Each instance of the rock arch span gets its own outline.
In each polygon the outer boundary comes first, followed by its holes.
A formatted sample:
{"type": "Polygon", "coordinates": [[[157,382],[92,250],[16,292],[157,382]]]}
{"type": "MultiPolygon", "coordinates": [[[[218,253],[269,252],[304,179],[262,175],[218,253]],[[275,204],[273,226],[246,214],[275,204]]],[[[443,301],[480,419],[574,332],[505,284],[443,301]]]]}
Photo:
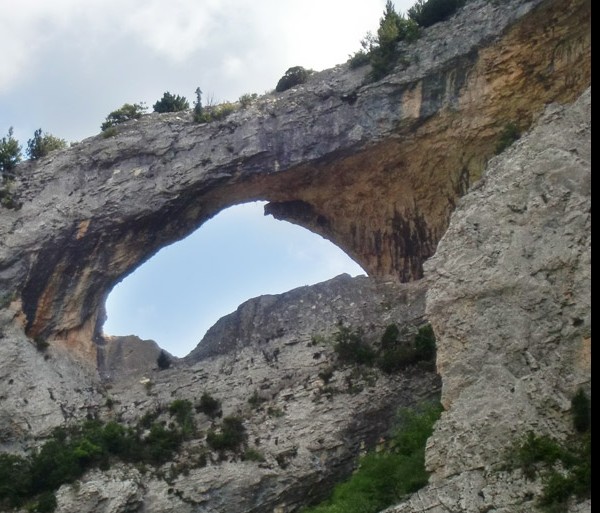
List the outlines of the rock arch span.
{"type": "Polygon", "coordinates": [[[94,356],[94,339],[104,318],[104,302],[113,285],[167,244],[184,237],[222,209],[245,201],[266,200],[268,213],[304,226],[332,241],[359,263],[371,276],[409,281],[422,276],[422,264],[435,250],[457,200],[479,176],[505,125],[513,121],[524,130],[550,101],[572,102],[591,82],[590,1],[532,0],[515,9],[511,2],[499,6],[489,2],[469,4],[452,23],[432,26],[415,45],[402,49],[404,58],[394,73],[377,83],[365,84],[366,69],[350,70],[343,66],[317,74],[307,84],[278,95],[265,95],[248,109],[242,109],[222,121],[209,124],[194,124],[190,114],[151,115],[119,127],[116,137],[94,137],[36,163],[22,164],[15,193],[23,208],[4,211],[0,223],[0,288],[20,303],[28,336],[61,341],[74,352],[94,356]],[[494,10],[474,17],[473,10],[494,10]],[[457,36],[456,26],[468,28],[457,36]]]}

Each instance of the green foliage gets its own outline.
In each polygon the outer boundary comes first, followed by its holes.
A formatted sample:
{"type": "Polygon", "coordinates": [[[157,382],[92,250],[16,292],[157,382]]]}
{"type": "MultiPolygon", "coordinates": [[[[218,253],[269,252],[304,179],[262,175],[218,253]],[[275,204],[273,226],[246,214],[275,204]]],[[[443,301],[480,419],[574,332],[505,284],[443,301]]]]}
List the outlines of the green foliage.
{"type": "Polygon", "coordinates": [[[158,113],[177,112],[188,110],[190,108],[189,103],[186,98],[179,95],[174,95],[169,92],[165,92],[162,98],[156,102],[153,106],[153,110],[158,113]]]}
{"type": "Polygon", "coordinates": [[[37,513],[50,513],[56,510],[57,504],[56,495],[52,492],[48,491],[41,494],[38,498],[34,511],[37,513]]]}
{"type": "Polygon", "coordinates": [[[442,410],[440,405],[428,405],[413,411],[405,410],[400,413],[402,417],[400,426],[385,450],[378,452],[370,452],[360,459],[358,468],[349,480],[336,486],[330,499],[315,507],[302,510],[306,513],[374,513],[400,501],[408,494],[415,492],[427,483],[428,475],[424,466],[425,442],[432,432],[434,424],[442,410]]]}
{"type": "Polygon", "coordinates": [[[199,404],[197,404],[195,408],[197,412],[201,412],[208,416],[212,418],[219,416],[221,412],[221,405],[220,401],[214,398],[206,392],[204,392],[201,397],[199,404]]]}
{"type": "Polygon", "coordinates": [[[239,99],[240,104],[242,108],[246,108],[250,106],[258,97],[259,96],[255,93],[251,93],[253,94],[243,94],[239,99]]]}
{"type": "Polygon", "coordinates": [[[103,131],[102,132],[102,137],[106,139],[113,137],[115,137],[118,133],[118,131],[116,127],[112,126],[112,127],[107,128],[103,131]]]}
{"type": "Polygon", "coordinates": [[[364,49],[359,50],[349,57],[348,61],[350,69],[354,69],[370,64],[370,54],[364,49]]]}
{"type": "Polygon", "coordinates": [[[197,87],[195,91],[196,97],[194,104],[193,115],[194,121],[199,122],[203,122],[203,117],[204,111],[202,103],[202,95],[203,93],[200,87],[197,87]]]}
{"type": "Polygon", "coordinates": [[[188,437],[195,432],[195,426],[192,403],[188,400],[177,399],[170,404],[169,409],[169,413],[174,416],[181,429],[183,437],[188,437]]]}
{"type": "Polygon", "coordinates": [[[168,369],[171,365],[172,361],[168,354],[163,350],[162,349],[157,359],[157,365],[160,370],[164,370],[168,369]]]}
{"type": "Polygon", "coordinates": [[[235,104],[228,102],[224,102],[217,105],[209,107],[208,106],[206,110],[209,116],[209,121],[216,121],[224,119],[229,115],[234,112],[235,112],[236,108],[235,104]]]}
{"type": "Polygon", "coordinates": [[[242,457],[243,460],[247,461],[264,462],[265,458],[263,454],[256,449],[252,448],[247,448],[242,457]]]}
{"type": "Polygon", "coordinates": [[[49,346],[49,342],[48,344],[47,340],[40,336],[36,336],[34,339],[34,342],[37,350],[41,352],[45,352],[48,348],[49,346]]]}
{"type": "Polygon", "coordinates": [[[439,22],[447,19],[454,14],[457,10],[465,5],[465,0],[417,0],[415,4],[408,10],[408,17],[422,27],[427,27],[439,22]]]}
{"type": "Polygon", "coordinates": [[[389,324],[386,328],[381,338],[381,348],[384,350],[395,348],[394,347],[398,344],[399,330],[396,324],[389,324]]]}
{"type": "Polygon", "coordinates": [[[388,0],[384,10],[383,15],[380,19],[377,34],[368,33],[361,43],[362,49],[349,58],[350,67],[355,68],[369,62],[371,66],[370,78],[376,81],[390,73],[400,58],[397,48],[398,43],[402,41],[412,42],[419,38],[419,28],[416,22],[395,11],[393,3],[388,0]]]}
{"type": "Polygon", "coordinates": [[[0,453],[0,506],[16,507],[22,504],[23,498],[27,496],[31,487],[31,461],[20,456],[6,453],[0,453]]]}
{"type": "Polygon", "coordinates": [[[196,90],[196,99],[194,103],[193,116],[194,121],[200,123],[206,123],[225,119],[225,118],[236,110],[236,105],[230,102],[224,102],[220,104],[203,106],[202,101],[202,90],[198,87],[196,90]]]}
{"type": "Polygon", "coordinates": [[[591,405],[590,400],[584,390],[580,388],[572,399],[571,404],[571,409],[574,427],[577,432],[582,433],[587,432],[591,426],[591,405]]]}
{"type": "Polygon", "coordinates": [[[282,92],[292,88],[293,87],[305,83],[313,72],[313,70],[308,70],[301,66],[296,66],[288,69],[278,82],[275,89],[276,92],[282,92]]]}
{"type": "Polygon", "coordinates": [[[34,137],[28,140],[27,147],[27,154],[29,158],[33,160],[41,158],[45,156],[52,151],[68,147],[66,141],[47,133],[43,133],[41,128],[34,132],[34,137]]]}
{"type": "Polygon", "coordinates": [[[507,148],[520,138],[520,133],[518,128],[513,122],[508,122],[501,133],[495,149],[495,154],[497,155],[503,152],[507,148]]]}
{"type": "Polygon", "coordinates": [[[154,413],[142,420],[138,426],[134,428],[124,426],[114,422],[104,424],[98,421],[89,421],[69,429],[57,428],[48,441],[26,458],[15,455],[0,453],[0,507],[8,506],[13,507],[19,506],[32,499],[36,499],[34,511],[53,511],[53,491],[63,484],[75,482],[87,469],[94,467],[109,468],[111,458],[117,458],[126,462],[150,464],[162,464],[171,459],[185,438],[193,429],[192,407],[190,401],[176,400],[169,406],[169,411],[175,418],[180,428],[168,428],[154,421],[158,414],[154,413]]]}
{"type": "Polygon", "coordinates": [[[248,400],[248,402],[254,409],[258,409],[261,405],[262,404],[267,401],[266,399],[260,396],[257,390],[255,390],[252,395],[248,400]]]}
{"type": "Polygon", "coordinates": [[[22,203],[18,201],[18,200],[13,190],[13,186],[14,182],[6,173],[0,181],[0,206],[4,207],[9,209],[18,210],[22,207],[22,203]]]}
{"type": "Polygon", "coordinates": [[[182,438],[180,431],[168,429],[161,424],[156,423],[151,426],[149,434],[144,438],[143,443],[144,455],[143,460],[154,464],[161,464],[171,459],[174,453],[181,444],[182,438]]]}
{"type": "Polygon", "coordinates": [[[399,334],[398,328],[394,325],[388,326],[381,339],[381,350],[377,359],[377,365],[385,372],[392,373],[420,362],[433,362],[436,354],[436,342],[434,333],[430,324],[426,324],[420,328],[414,339],[413,344],[408,346],[399,342],[398,338],[399,334]]]}
{"type": "Polygon", "coordinates": [[[21,147],[18,142],[13,136],[13,127],[9,127],[7,136],[3,137],[0,142],[0,177],[6,179],[12,174],[10,173],[21,160],[21,147]]]}
{"type": "Polygon", "coordinates": [[[328,384],[333,376],[335,370],[331,367],[327,367],[318,373],[319,378],[323,379],[324,384],[328,384]]]}
{"type": "Polygon", "coordinates": [[[414,343],[418,361],[419,360],[431,360],[435,358],[436,354],[436,338],[432,327],[429,323],[419,328],[414,343]]]}
{"type": "Polygon", "coordinates": [[[574,497],[579,500],[591,497],[591,431],[588,424],[581,418],[581,425],[575,423],[575,417],[585,414],[591,416],[590,404],[586,394],[579,390],[571,402],[578,405],[572,409],[575,431],[574,435],[565,441],[561,442],[546,436],[537,435],[532,432],[528,432],[525,438],[509,452],[510,466],[521,468],[526,478],[533,479],[537,476],[541,477],[543,485],[542,495],[538,498],[538,503],[543,510],[549,513],[567,513],[569,501],[574,497]]]}
{"type": "Polygon", "coordinates": [[[142,103],[130,104],[126,103],[120,108],[111,112],[101,126],[101,130],[104,131],[110,128],[128,121],[141,118],[142,115],[146,112],[146,108],[142,103]]]}
{"type": "Polygon", "coordinates": [[[333,336],[334,342],[334,349],[337,354],[338,358],[342,363],[351,364],[360,364],[371,365],[375,360],[376,354],[373,348],[363,340],[363,331],[359,328],[354,330],[339,323],[338,330],[333,336]]]}
{"type": "Polygon", "coordinates": [[[241,445],[245,443],[247,436],[245,428],[241,419],[234,416],[228,416],[223,419],[220,429],[220,433],[214,430],[210,430],[207,434],[207,443],[212,449],[220,451],[228,450],[235,451],[239,449],[241,445]]]}
{"type": "Polygon", "coordinates": [[[286,414],[285,413],[282,409],[276,407],[270,406],[267,409],[267,414],[272,417],[279,418],[277,417],[282,417],[286,414]]]}

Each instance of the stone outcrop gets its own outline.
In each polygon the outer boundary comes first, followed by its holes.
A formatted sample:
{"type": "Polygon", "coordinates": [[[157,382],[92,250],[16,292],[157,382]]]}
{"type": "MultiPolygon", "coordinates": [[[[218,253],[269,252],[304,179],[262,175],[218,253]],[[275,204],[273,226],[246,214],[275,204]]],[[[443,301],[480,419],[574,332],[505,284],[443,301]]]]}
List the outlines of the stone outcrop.
{"type": "MultiPolygon", "coordinates": [[[[366,329],[366,337],[375,344],[387,323],[399,322],[410,336],[424,319],[424,283],[399,284],[422,276],[424,261],[429,289],[426,311],[438,335],[442,398],[446,409],[426,450],[431,484],[392,512],[507,512],[532,510],[541,483],[502,469],[503,451],[529,428],[561,437],[568,431],[569,398],[577,387],[590,388],[590,91],[590,42],[591,2],[584,0],[474,0],[448,22],[431,26],[414,45],[402,46],[400,63],[393,74],[376,83],[365,82],[367,70],[341,66],[314,75],[307,83],[281,94],[268,94],[219,122],[197,125],[189,114],[154,114],[118,127],[116,137],[96,136],[39,161],[21,164],[11,190],[21,207],[0,212],[0,444],[11,451],[32,449],[55,427],[95,416],[130,423],[177,398],[194,399],[206,389],[221,398],[225,412],[243,415],[251,447],[264,453],[263,463],[209,455],[205,468],[195,459],[203,439],[197,438],[168,466],[148,475],[126,464],[89,472],[80,483],[58,490],[59,512],[199,511],[292,512],[309,499],[318,499],[337,477],[348,474],[362,443],[370,446],[389,428],[395,408],[432,396],[439,377],[417,369],[393,376],[336,367],[328,384],[320,373],[336,363],[331,345],[326,343],[338,319],[366,329]],[[332,240],[363,266],[372,278],[340,279],[317,287],[251,301],[217,324],[195,352],[161,372],[154,365],[159,348],[148,342],[103,339],[104,301],[112,286],[166,244],[182,238],[226,206],[258,199],[268,200],[267,213],[302,225],[332,240]],[[508,122],[526,130],[555,101],[532,131],[490,164],[482,180],[476,184],[508,122]],[[117,357],[129,350],[137,369],[117,357]],[[258,408],[247,400],[256,391],[258,408]]],[[[198,413],[195,418],[203,434],[213,423],[198,413]]],[[[590,511],[586,503],[573,506],[573,511],[590,511]]]]}
{"type": "Polygon", "coordinates": [[[458,198],[478,178],[506,123],[512,122],[522,129],[529,125],[550,101],[571,102],[590,84],[590,2],[585,0],[514,0],[499,3],[481,0],[470,3],[451,21],[430,27],[416,43],[400,48],[402,57],[396,71],[376,84],[365,81],[368,69],[349,70],[347,64],[315,75],[306,84],[280,94],[269,94],[217,123],[194,124],[190,113],[151,115],[119,127],[116,137],[93,137],[35,163],[22,163],[13,191],[23,208],[3,211],[0,221],[0,288],[21,301],[28,335],[57,341],[90,361],[95,359],[95,346],[89,342],[98,337],[104,320],[103,303],[112,286],[166,244],[182,238],[228,205],[259,199],[271,201],[266,210],[278,218],[294,221],[328,238],[357,260],[370,275],[405,280],[420,278],[422,262],[432,255],[458,198]]]}
{"type": "MultiPolygon", "coordinates": [[[[462,511],[467,513],[533,511],[541,483],[525,480],[519,471],[511,473],[502,469],[507,460],[507,449],[531,430],[563,440],[572,429],[570,414],[571,399],[580,386],[590,394],[591,371],[591,90],[568,108],[551,105],[537,126],[502,156],[492,161],[480,183],[461,201],[434,257],[426,263],[426,275],[430,286],[427,296],[427,314],[438,336],[438,369],[443,377],[442,401],[447,409],[428,443],[427,464],[432,473],[430,486],[407,504],[389,510],[393,513],[462,511]]],[[[591,511],[589,502],[572,510],[591,511]]]]}
{"type": "MultiPolygon", "coordinates": [[[[237,311],[225,317],[206,335],[208,351],[194,353],[184,360],[174,360],[169,370],[158,370],[154,361],[142,372],[111,372],[112,380],[84,413],[105,420],[117,420],[125,425],[135,425],[147,412],[163,411],[159,420],[169,421],[168,407],[176,398],[196,403],[205,392],[221,402],[223,418],[232,414],[242,419],[248,434],[248,447],[261,455],[262,461],[243,459],[242,453],[210,451],[205,440],[207,431],[221,421],[197,412],[194,416],[198,435],[187,441],[174,460],[142,474],[139,467],[115,462],[108,471],[89,470],[76,485],[63,485],[57,493],[59,513],[83,513],[141,511],[152,513],[174,512],[257,513],[267,511],[292,512],[311,501],[323,499],[335,482],[350,474],[361,451],[374,447],[389,431],[400,408],[439,399],[440,381],[436,372],[417,366],[389,375],[376,368],[340,364],[334,352],[332,334],[338,331],[338,323],[364,330],[364,339],[375,346],[388,325],[398,324],[403,342],[409,343],[424,322],[425,290],[423,281],[409,284],[377,283],[368,278],[343,275],[332,280],[279,295],[256,298],[241,305],[237,311]],[[217,335],[235,335],[233,344],[220,344],[217,335]]],[[[138,346],[134,353],[151,354],[153,345],[145,341],[112,339],[102,351],[108,355],[138,346]]],[[[40,365],[35,369],[43,379],[50,379],[61,358],[52,348],[51,359],[40,357],[40,365]]],[[[1,420],[7,421],[11,399],[4,397],[1,420]]],[[[33,432],[12,433],[13,441],[32,436],[33,432]]],[[[82,408],[80,397],[72,398],[71,408],[82,408]]],[[[30,396],[46,397],[32,388],[30,396]]],[[[60,425],[65,420],[49,419],[60,425]]]]}

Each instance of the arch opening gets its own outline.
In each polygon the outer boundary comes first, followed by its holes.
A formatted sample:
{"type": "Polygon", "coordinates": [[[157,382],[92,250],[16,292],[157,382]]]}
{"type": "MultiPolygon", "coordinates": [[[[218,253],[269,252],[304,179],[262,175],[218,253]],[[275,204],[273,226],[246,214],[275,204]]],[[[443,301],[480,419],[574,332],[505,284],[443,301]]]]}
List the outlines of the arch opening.
{"type": "Polygon", "coordinates": [[[122,336],[133,334],[143,339],[151,339],[174,356],[183,357],[195,348],[209,328],[222,317],[232,312],[246,300],[262,295],[283,293],[297,287],[322,282],[343,273],[354,276],[367,273],[344,252],[330,241],[298,225],[279,221],[262,213],[266,202],[253,202],[227,208],[182,240],[164,248],[114,287],[106,300],[106,319],[103,329],[105,335],[122,336]]]}

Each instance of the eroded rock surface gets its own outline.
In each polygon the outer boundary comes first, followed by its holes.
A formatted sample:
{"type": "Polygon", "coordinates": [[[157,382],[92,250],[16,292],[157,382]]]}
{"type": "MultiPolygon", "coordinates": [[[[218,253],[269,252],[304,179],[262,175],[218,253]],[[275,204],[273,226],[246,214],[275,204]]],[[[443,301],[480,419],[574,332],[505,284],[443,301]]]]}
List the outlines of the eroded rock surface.
{"type": "MultiPolygon", "coordinates": [[[[591,90],[568,108],[551,105],[535,128],[489,166],[483,179],[460,203],[434,257],[425,266],[430,288],[427,295],[427,314],[438,336],[438,369],[443,377],[442,401],[447,409],[428,443],[427,464],[432,473],[430,486],[407,504],[390,510],[395,513],[462,511],[467,513],[533,511],[541,483],[525,480],[519,471],[512,473],[501,470],[507,461],[507,449],[530,430],[561,439],[573,430],[570,417],[571,399],[580,386],[590,394],[591,372],[591,90]]],[[[573,511],[591,511],[590,502],[573,507],[573,511]]]]}
{"type": "Polygon", "coordinates": [[[332,280],[279,295],[256,298],[241,305],[238,311],[220,320],[199,346],[208,345],[208,351],[199,351],[161,371],[150,365],[144,374],[116,375],[107,392],[109,407],[99,403],[94,413],[106,419],[117,419],[126,424],[135,424],[143,415],[160,409],[163,419],[169,421],[168,406],[178,398],[197,403],[205,392],[222,403],[222,417],[233,415],[243,419],[248,435],[248,447],[261,454],[263,461],[244,460],[242,453],[210,451],[205,440],[207,430],[220,424],[220,417],[212,419],[200,412],[195,414],[198,435],[186,443],[175,460],[143,474],[133,465],[117,464],[108,472],[90,471],[74,486],[63,486],[57,494],[60,513],[109,511],[255,513],[270,511],[291,512],[312,501],[323,499],[336,481],[350,474],[361,451],[374,447],[393,425],[399,408],[439,399],[440,377],[429,368],[417,365],[389,375],[374,367],[340,364],[334,352],[332,334],[338,331],[338,324],[364,330],[364,338],[376,347],[386,327],[395,322],[400,328],[403,341],[410,342],[424,321],[424,283],[378,283],[368,278],[343,275],[332,280]]]}

